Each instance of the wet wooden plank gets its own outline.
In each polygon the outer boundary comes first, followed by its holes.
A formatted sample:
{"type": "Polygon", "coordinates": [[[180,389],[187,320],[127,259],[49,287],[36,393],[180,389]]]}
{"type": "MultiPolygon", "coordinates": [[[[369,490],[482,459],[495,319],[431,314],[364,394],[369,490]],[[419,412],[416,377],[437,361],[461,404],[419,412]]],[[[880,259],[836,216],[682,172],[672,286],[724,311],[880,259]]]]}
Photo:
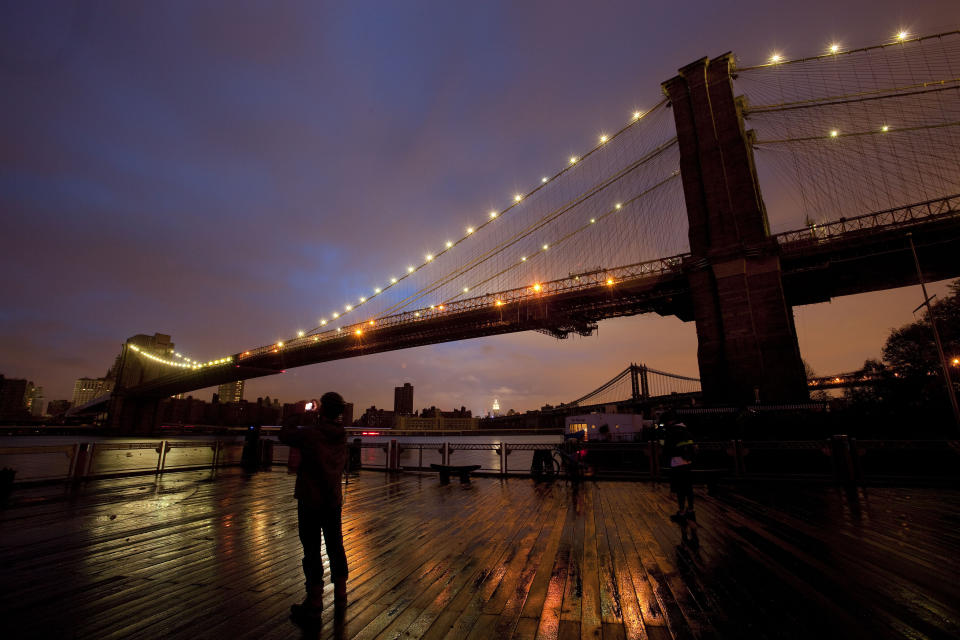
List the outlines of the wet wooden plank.
{"type": "MultiPolygon", "coordinates": [[[[435,478],[365,472],[347,484],[343,528],[350,570],[347,611],[335,619],[330,584],[318,638],[536,638],[655,639],[788,636],[953,637],[960,635],[960,589],[955,578],[960,569],[960,491],[945,489],[874,489],[845,492],[832,487],[788,484],[739,487],[714,500],[697,493],[700,548],[682,544],[678,527],[668,519],[675,507],[665,485],[621,482],[585,482],[576,492],[568,483],[536,484],[527,479],[476,478],[471,486],[439,486],[435,478]]],[[[244,475],[224,471],[215,479],[193,471],[159,478],[132,478],[93,482],[76,488],[30,489],[0,513],[0,600],[10,637],[25,638],[301,638],[301,631],[287,620],[290,605],[303,597],[292,478],[281,472],[244,475]]]]}

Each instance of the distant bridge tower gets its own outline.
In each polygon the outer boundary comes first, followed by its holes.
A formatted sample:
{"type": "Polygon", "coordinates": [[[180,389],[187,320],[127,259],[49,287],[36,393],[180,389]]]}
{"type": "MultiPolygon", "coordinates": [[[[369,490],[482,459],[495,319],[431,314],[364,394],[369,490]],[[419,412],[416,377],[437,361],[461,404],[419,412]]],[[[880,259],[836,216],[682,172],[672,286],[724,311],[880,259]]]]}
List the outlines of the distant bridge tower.
{"type": "Polygon", "coordinates": [[[739,101],[734,97],[730,70],[733,62],[730,53],[711,60],[706,57],[683,68],[677,76],[663,83],[663,88],[672,105],[677,131],[681,174],[688,216],[691,258],[685,266],[689,280],[699,345],[698,356],[704,400],[717,403],[792,402],[809,400],[791,307],[786,302],[777,245],[771,237],[739,101]]]}

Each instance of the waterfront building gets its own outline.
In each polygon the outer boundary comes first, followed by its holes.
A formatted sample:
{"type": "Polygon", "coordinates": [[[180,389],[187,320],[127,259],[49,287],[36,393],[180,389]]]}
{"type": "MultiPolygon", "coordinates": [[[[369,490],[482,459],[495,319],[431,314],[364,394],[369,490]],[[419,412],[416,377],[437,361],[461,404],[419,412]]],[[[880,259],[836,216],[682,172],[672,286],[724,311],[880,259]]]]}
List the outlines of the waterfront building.
{"type": "Polygon", "coordinates": [[[407,382],[401,387],[395,387],[394,412],[397,415],[409,415],[413,414],[413,397],[414,389],[412,385],[407,382]]]}
{"type": "Polygon", "coordinates": [[[230,382],[219,385],[217,394],[220,403],[224,404],[243,400],[244,388],[244,380],[237,380],[239,381],[230,382]]]}
{"type": "Polygon", "coordinates": [[[70,401],[66,400],[51,400],[47,406],[47,414],[51,416],[57,416],[62,414],[69,410],[72,405],[70,401]]]}
{"type": "Polygon", "coordinates": [[[11,379],[0,375],[0,420],[9,421],[21,420],[29,417],[27,390],[28,386],[33,387],[32,383],[24,379],[11,379]]]}
{"type": "Polygon", "coordinates": [[[44,404],[43,387],[33,385],[33,383],[29,381],[26,396],[27,409],[32,417],[41,417],[43,414],[44,404]]]}
{"type": "Polygon", "coordinates": [[[114,380],[110,378],[78,378],[75,383],[71,403],[74,407],[83,405],[95,399],[108,394],[113,390],[114,384],[114,380]]]}
{"type": "Polygon", "coordinates": [[[446,412],[438,412],[430,416],[418,416],[414,415],[396,416],[395,421],[396,429],[401,430],[426,431],[453,430],[457,431],[478,429],[480,420],[478,417],[448,417],[446,412]]]}
{"type": "Polygon", "coordinates": [[[344,411],[342,415],[342,425],[349,426],[353,424],[354,416],[354,403],[347,402],[344,406],[344,411]]]}
{"type": "Polygon", "coordinates": [[[364,413],[357,422],[357,426],[372,428],[390,428],[394,427],[395,417],[395,412],[382,409],[378,409],[374,406],[370,406],[364,413]]]}
{"type": "Polygon", "coordinates": [[[632,441],[641,440],[645,430],[652,432],[655,426],[655,421],[644,419],[642,415],[636,414],[601,413],[585,414],[565,417],[565,432],[570,434],[580,432],[584,434],[584,439],[588,441],[601,440],[602,427],[606,426],[609,434],[609,441],[632,441]]]}

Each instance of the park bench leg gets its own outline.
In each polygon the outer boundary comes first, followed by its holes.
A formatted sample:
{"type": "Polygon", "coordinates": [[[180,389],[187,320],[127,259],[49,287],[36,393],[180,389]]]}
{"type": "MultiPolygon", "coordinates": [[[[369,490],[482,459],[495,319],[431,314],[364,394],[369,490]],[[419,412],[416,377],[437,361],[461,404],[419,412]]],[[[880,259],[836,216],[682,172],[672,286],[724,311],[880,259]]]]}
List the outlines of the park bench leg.
{"type": "Polygon", "coordinates": [[[444,485],[449,484],[450,480],[450,475],[449,471],[445,470],[441,470],[439,473],[440,477],[440,483],[444,485]]]}
{"type": "Polygon", "coordinates": [[[470,484],[470,472],[468,471],[464,471],[459,474],[460,478],[460,483],[463,484],[470,484]]]}

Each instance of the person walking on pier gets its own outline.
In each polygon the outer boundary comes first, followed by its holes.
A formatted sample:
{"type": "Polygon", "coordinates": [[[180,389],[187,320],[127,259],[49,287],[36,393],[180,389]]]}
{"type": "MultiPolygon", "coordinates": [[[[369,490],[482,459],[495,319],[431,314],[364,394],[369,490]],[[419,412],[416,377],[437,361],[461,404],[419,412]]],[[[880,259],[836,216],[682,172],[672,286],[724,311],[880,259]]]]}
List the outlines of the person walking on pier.
{"type": "Polygon", "coordinates": [[[673,519],[684,519],[695,522],[693,482],[692,472],[696,451],[696,446],[692,436],[684,423],[679,421],[675,413],[668,411],[660,417],[663,428],[663,437],[662,441],[665,465],[668,469],[671,491],[676,495],[678,510],[673,519]]]}
{"type": "Polygon", "coordinates": [[[302,424],[284,426],[279,435],[279,440],[300,452],[300,463],[297,475],[294,495],[298,502],[298,530],[304,553],[302,562],[307,593],[303,603],[292,605],[291,612],[294,620],[307,622],[318,620],[322,609],[323,577],[323,563],[321,555],[321,535],[326,544],[336,609],[341,611],[346,603],[347,564],[342,535],[341,514],[343,499],[341,481],[347,458],[345,430],[339,421],[345,408],[344,399],[334,391],[323,394],[317,409],[316,403],[308,403],[302,424]]]}

